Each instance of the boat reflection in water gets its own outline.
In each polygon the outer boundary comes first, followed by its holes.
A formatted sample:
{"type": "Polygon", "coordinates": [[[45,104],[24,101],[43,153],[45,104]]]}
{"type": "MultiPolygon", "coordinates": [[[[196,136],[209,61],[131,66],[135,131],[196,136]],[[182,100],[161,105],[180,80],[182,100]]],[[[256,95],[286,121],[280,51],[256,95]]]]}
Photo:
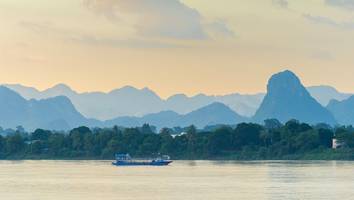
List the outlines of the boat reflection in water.
{"type": "Polygon", "coordinates": [[[171,161],[169,156],[165,155],[154,159],[146,159],[148,160],[140,159],[132,159],[130,155],[128,154],[116,154],[116,161],[112,162],[113,165],[120,166],[164,166],[168,165],[173,162],[171,161]]]}

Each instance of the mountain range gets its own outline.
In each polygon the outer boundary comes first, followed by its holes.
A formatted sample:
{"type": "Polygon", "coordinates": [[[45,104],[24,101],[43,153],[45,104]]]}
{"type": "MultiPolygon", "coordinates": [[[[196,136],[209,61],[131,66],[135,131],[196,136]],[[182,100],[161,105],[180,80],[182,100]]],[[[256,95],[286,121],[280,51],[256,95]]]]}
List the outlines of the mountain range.
{"type": "Polygon", "coordinates": [[[335,100],[342,101],[349,98],[350,97],[354,94],[346,93],[339,92],[338,90],[333,87],[324,85],[320,85],[322,86],[311,86],[306,88],[311,95],[313,97],[323,106],[327,106],[331,100],[335,100]]]}
{"type": "Polygon", "coordinates": [[[13,128],[20,125],[29,130],[33,130],[37,128],[60,130],[68,130],[79,126],[100,127],[110,127],[116,125],[131,127],[141,126],[145,123],[153,124],[159,129],[166,127],[185,126],[194,125],[200,128],[210,125],[227,124],[236,124],[247,120],[248,119],[237,114],[224,104],[220,103],[213,103],[204,107],[184,115],[181,115],[172,111],[165,111],[153,114],[149,114],[142,117],[118,117],[111,120],[103,121],[92,119],[88,119],[79,113],[68,98],[64,96],[59,96],[51,98],[39,100],[32,99],[28,101],[15,92],[3,86],[0,86],[0,125],[5,128],[13,128]]]}
{"type": "Polygon", "coordinates": [[[57,96],[65,96],[69,98],[78,110],[85,116],[102,120],[106,120],[121,116],[133,116],[137,117],[146,115],[147,114],[170,110],[182,114],[186,114],[192,111],[203,107],[215,102],[219,102],[223,103],[242,115],[247,116],[252,116],[263,99],[264,94],[241,95],[237,93],[221,96],[209,96],[204,94],[200,94],[190,97],[183,94],[177,94],[172,96],[165,100],[160,97],[154,92],[148,88],[138,89],[130,86],[126,86],[118,89],[113,90],[107,93],[99,92],[91,92],[79,93],[73,90],[65,84],[59,84],[42,92],[32,87],[28,87],[17,84],[5,84],[5,86],[15,91],[27,99],[44,99],[57,96]]]}
{"type": "Polygon", "coordinates": [[[237,124],[243,122],[249,121],[249,119],[241,116],[232,110],[227,106],[221,103],[213,103],[206,106],[191,112],[187,114],[181,115],[175,112],[171,111],[163,111],[158,113],[150,114],[146,115],[142,117],[119,117],[111,120],[105,121],[105,126],[110,127],[119,124],[123,124],[130,127],[141,126],[145,123],[151,124],[155,126],[159,129],[165,127],[178,127],[176,126],[184,127],[194,125],[199,128],[202,128],[206,126],[224,124],[237,124]]]}
{"type": "Polygon", "coordinates": [[[349,98],[341,101],[335,100],[331,100],[327,107],[327,108],[334,116],[339,124],[348,125],[354,125],[354,96],[352,96],[349,98]]]}
{"type": "Polygon", "coordinates": [[[40,100],[27,100],[15,92],[5,87],[0,86],[0,126],[7,128],[13,128],[20,125],[31,130],[38,128],[64,130],[83,125],[98,125],[98,121],[96,120],[86,118],[77,111],[71,102],[67,97],[61,96],[40,100]]]}
{"type": "MultiPolygon", "coordinates": [[[[240,115],[248,117],[252,117],[260,106],[265,95],[264,93],[250,94],[242,94],[236,93],[225,95],[210,95],[200,94],[190,97],[183,94],[176,94],[166,99],[162,99],[153,91],[148,88],[138,89],[130,86],[126,86],[107,93],[101,92],[88,92],[80,93],[75,91],[65,84],[59,84],[43,91],[40,91],[35,88],[16,84],[6,84],[3,85],[15,91],[28,100],[33,99],[39,100],[59,96],[67,96],[80,113],[89,118],[93,118],[101,120],[109,120],[113,118],[127,116],[140,117],[149,114],[168,110],[173,111],[179,114],[186,114],[215,102],[219,102],[224,104],[240,115]]],[[[320,103],[325,107],[331,99],[342,101],[349,98],[352,94],[340,93],[335,88],[328,86],[313,86],[307,88],[311,95],[320,103]]]]}
{"type": "Polygon", "coordinates": [[[191,97],[181,94],[174,95],[166,99],[162,99],[154,92],[147,88],[139,89],[128,86],[106,93],[100,92],[94,92],[78,93],[66,85],[60,84],[46,90],[40,91],[34,88],[20,85],[5,85],[0,87],[0,126],[7,128],[13,128],[20,125],[30,130],[37,128],[67,130],[78,126],[103,127],[116,125],[129,127],[140,126],[146,123],[152,124],[158,128],[195,125],[199,128],[206,126],[225,124],[236,124],[242,122],[261,122],[265,119],[276,118],[283,122],[291,119],[295,119],[312,124],[324,122],[333,125],[337,123],[344,124],[354,124],[354,108],[354,98],[350,94],[338,92],[335,88],[328,86],[316,86],[305,88],[298,77],[292,71],[283,71],[272,76],[269,80],[266,94],[262,93],[246,95],[242,95],[237,93],[228,95],[212,96],[201,94],[191,97]]]}

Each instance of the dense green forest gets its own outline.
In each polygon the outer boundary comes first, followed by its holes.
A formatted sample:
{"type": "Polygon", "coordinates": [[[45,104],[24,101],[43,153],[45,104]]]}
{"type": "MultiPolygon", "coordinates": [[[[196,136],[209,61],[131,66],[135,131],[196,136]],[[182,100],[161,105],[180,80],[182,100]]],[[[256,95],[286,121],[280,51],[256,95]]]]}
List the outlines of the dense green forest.
{"type": "Polygon", "coordinates": [[[69,132],[60,132],[38,129],[32,133],[28,133],[23,130],[12,133],[5,136],[0,136],[0,159],[113,159],[115,153],[128,153],[136,157],[151,157],[160,154],[168,154],[174,159],[231,159],[238,160],[267,159],[312,159],[327,160],[331,159],[342,160],[354,160],[354,128],[350,126],[333,128],[324,124],[313,126],[293,120],[283,124],[274,119],[264,121],[264,125],[249,123],[242,123],[235,126],[219,126],[207,127],[201,131],[192,126],[185,128],[163,129],[158,133],[154,133],[154,128],[146,124],[142,127],[130,128],[115,127],[111,128],[98,128],[90,129],[86,127],[75,128],[69,132]],[[334,136],[342,146],[337,149],[332,149],[332,140],[334,136]]]}

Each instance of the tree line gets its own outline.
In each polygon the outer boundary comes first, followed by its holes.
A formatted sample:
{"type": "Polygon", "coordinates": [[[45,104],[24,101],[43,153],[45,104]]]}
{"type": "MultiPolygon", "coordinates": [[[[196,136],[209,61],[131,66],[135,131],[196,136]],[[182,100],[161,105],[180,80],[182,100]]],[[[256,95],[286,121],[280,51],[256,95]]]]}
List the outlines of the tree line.
{"type": "Polygon", "coordinates": [[[120,127],[106,128],[97,128],[79,127],[67,132],[61,132],[39,129],[29,133],[21,129],[6,135],[0,136],[0,159],[114,159],[115,153],[128,153],[135,157],[153,157],[159,154],[168,154],[174,159],[241,159],[245,160],[260,159],[337,159],[354,160],[354,127],[346,126],[333,128],[325,124],[320,124],[313,126],[292,119],[283,125],[276,119],[265,120],[264,125],[252,123],[242,123],[235,126],[225,126],[221,125],[208,127],[202,130],[198,130],[193,126],[182,128],[163,128],[159,133],[155,133],[154,128],[146,123],[143,127],[129,128],[120,127]],[[341,146],[338,150],[332,148],[332,141],[335,137],[341,146]]]}

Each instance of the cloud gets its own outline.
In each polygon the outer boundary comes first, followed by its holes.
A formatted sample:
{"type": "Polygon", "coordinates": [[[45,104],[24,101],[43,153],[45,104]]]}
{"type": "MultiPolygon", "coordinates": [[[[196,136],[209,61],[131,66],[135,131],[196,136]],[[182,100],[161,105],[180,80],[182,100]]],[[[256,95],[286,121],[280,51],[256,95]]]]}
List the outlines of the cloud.
{"type": "MultiPolygon", "coordinates": [[[[46,22],[41,23],[29,21],[19,21],[19,26],[36,34],[50,38],[58,38],[63,41],[68,42],[87,45],[98,46],[103,46],[117,48],[171,48],[184,47],[184,46],[171,43],[154,40],[132,39],[127,38],[123,39],[102,37],[103,36],[96,36],[92,34],[86,34],[80,33],[76,31],[63,29],[64,28],[57,27],[53,24],[46,22]]],[[[38,56],[36,57],[32,56],[25,59],[39,62],[41,60],[38,56]]]]}
{"type": "Polygon", "coordinates": [[[186,47],[182,45],[165,42],[147,40],[137,39],[125,39],[107,38],[97,37],[88,35],[84,36],[85,35],[79,35],[81,36],[69,38],[68,40],[72,42],[77,43],[88,45],[97,46],[104,46],[116,48],[143,48],[141,49],[148,48],[181,48],[186,47]]]}
{"type": "Polygon", "coordinates": [[[47,22],[43,22],[39,23],[30,21],[20,21],[19,24],[21,27],[31,31],[38,34],[47,35],[54,35],[52,34],[58,35],[65,34],[68,32],[61,29],[57,28],[52,25],[51,23],[47,22]]]}
{"type": "Polygon", "coordinates": [[[350,10],[354,10],[354,0],[325,0],[325,2],[327,5],[334,6],[341,8],[350,10]]]}
{"type": "Polygon", "coordinates": [[[236,37],[236,36],[235,32],[228,27],[227,23],[221,20],[217,20],[219,21],[215,21],[206,25],[206,29],[208,33],[214,37],[219,38],[217,37],[228,38],[232,38],[236,37]]]}
{"type": "Polygon", "coordinates": [[[286,0],[272,0],[273,5],[279,6],[279,7],[287,9],[289,5],[288,1],[286,0]]]}
{"type": "Polygon", "coordinates": [[[303,17],[313,23],[320,24],[322,24],[338,28],[343,29],[350,30],[354,30],[354,22],[338,22],[330,18],[322,16],[315,16],[308,14],[303,14],[303,17]]]}
{"type": "Polygon", "coordinates": [[[19,26],[32,32],[45,37],[53,39],[58,39],[64,42],[96,46],[104,46],[116,48],[185,48],[191,46],[186,44],[184,40],[200,40],[226,38],[235,38],[235,33],[224,20],[207,20],[202,17],[198,11],[187,6],[178,0],[83,0],[83,4],[86,8],[95,13],[102,16],[111,22],[118,32],[121,25],[130,30],[132,29],[136,32],[127,36],[112,33],[108,36],[99,32],[64,26],[62,27],[50,22],[29,21],[25,20],[20,22],[19,26]]]}
{"type": "MultiPolygon", "coordinates": [[[[208,29],[208,24],[206,24],[204,19],[196,9],[191,8],[184,4],[179,0],[84,0],[84,5],[89,9],[100,15],[104,16],[108,19],[113,22],[131,21],[132,22],[138,36],[149,38],[163,38],[189,40],[200,40],[209,38],[207,27],[208,29]]],[[[230,35],[232,31],[218,22],[213,22],[221,32],[230,35]]]]}
{"type": "Polygon", "coordinates": [[[134,25],[139,35],[150,37],[160,37],[182,39],[205,39],[207,36],[202,26],[202,17],[196,10],[188,7],[177,0],[102,0],[86,0],[85,4],[89,9],[93,10],[97,13],[105,16],[112,21],[119,20],[125,15],[132,15],[136,17],[136,21],[134,25]]]}

